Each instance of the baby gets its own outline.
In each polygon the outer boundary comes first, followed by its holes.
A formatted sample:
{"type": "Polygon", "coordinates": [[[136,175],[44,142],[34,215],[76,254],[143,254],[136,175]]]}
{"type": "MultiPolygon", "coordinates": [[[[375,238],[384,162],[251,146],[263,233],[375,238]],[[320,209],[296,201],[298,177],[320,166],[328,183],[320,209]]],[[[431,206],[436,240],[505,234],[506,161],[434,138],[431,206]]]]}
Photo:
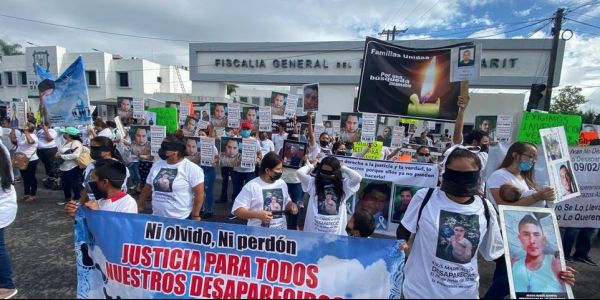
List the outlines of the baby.
{"type": "Polygon", "coordinates": [[[531,190],[521,191],[521,189],[513,184],[508,183],[501,186],[499,192],[500,197],[506,202],[511,203],[513,203],[524,197],[527,197],[537,192],[533,190],[531,190]]]}

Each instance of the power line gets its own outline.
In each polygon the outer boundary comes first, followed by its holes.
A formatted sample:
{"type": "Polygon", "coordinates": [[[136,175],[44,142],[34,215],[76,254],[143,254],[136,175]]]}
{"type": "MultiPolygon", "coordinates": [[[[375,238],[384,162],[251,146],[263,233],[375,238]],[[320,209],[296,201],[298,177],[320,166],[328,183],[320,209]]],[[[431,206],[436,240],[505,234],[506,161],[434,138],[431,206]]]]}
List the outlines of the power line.
{"type": "MultiPolygon", "coordinates": [[[[433,9],[441,0],[437,0],[427,11],[417,18],[418,22],[414,25],[416,27],[424,21],[423,17],[433,9]]],[[[407,26],[408,29],[411,26],[407,26]]]]}
{"type": "Polygon", "coordinates": [[[533,24],[528,25],[515,29],[498,33],[484,36],[470,37],[474,39],[479,39],[492,37],[508,33],[510,33],[518,31],[534,26],[543,22],[544,21],[540,21],[533,24]]]}
{"type": "Polygon", "coordinates": [[[571,21],[577,23],[588,26],[595,28],[600,29],[600,26],[595,25],[584,22],[579,21],[569,18],[564,18],[571,21]]]}

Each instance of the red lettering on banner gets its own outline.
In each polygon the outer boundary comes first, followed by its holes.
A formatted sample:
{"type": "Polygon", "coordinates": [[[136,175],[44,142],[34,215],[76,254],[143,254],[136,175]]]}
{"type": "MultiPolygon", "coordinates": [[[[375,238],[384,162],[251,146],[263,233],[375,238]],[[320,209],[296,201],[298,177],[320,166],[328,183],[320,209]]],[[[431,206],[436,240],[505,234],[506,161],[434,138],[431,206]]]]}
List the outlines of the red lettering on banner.
{"type": "Polygon", "coordinates": [[[283,288],[279,286],[274,286],[273,289],[272,299],[282,299],[282,296],[283,288]]]}
{"type": "Polygon", "coordinates": [[[165,293],[169,294],[172,293],[174,287],[174,283],[175,277],[174,279],[174,274],[170,272],[165,272],[162,277],[161,284],[161,290],[165,293]]]}
{"type": "MultiPolygon", "coordinates": [[[[286,299],[296,299],[296,291],[292,289],[285,289],[283,293],[283,298],[286,299]]],[[[302,293],[303,292],[299,291],[298,294],[302,293]]]]}
{"type": "Polygon", "coordinates": [[[255,261],[257,265],[257,272],[256,277],[258,280],[262,280],[264,275],[264,267],[268,259],[256,257],[258,258],[255,258],[255,261]]]}
{"type": "Polygon", "coordinates": [[[235,295],[234,299],[240,299],[244,297],[247,294],[248,290],[248,286],[247,282],[243,281],[239,281],[236,288],[235,295]]]}
{"type": "Polygon", "coordinates": [[[211,296],[211,291],[212,283],[214,279],[214,277],[210,276],[205,276],[204,281],[205,279],[205,284],[203,288],[202,296],[207,299],[213,298],[217,298],[211,296]]]}
{"type": "Polygon", "coordinates": [[[148,289],[148,282],[149,282],[148,278],[149,278],[152,271],[143,269],[141,270],[142,276],[142,288],[144,289],[148,289]]]}
{"type": "Polygon", "coordinates": [[[152,248],[150,247],[142,247],[141,252],[140,250],[141,254],[140,265],[147,268],[148,266],[149,268],[152,264],[152,259],[151,252],[152,248]]]}
{"type": "Polygon", "coordinates": [[[190,283],[189,296],[192,297],[200,297],[202,290],[203,277],[199,275],[193,274],[191,276],[190,283]]]}
{"type": "Polygon", "coordinates": [[[105,263],[106,273],[107,273],[106,275],[110,280],[114,280],[112,267],[112,264],[111,264],[107,262],[105,263]]]}
{"type": "Polygon", "coordinates": [[[160,290],[161,273],[159,272],[153,272],[151,273],[150,284],[150,289],[153,290],[160,290]]]}
{"type": "Polygon", "coordinates": [[[316,295],[310,292],[305,292],[303,296],[303,297],[300,298],[304,299],[316,299],[316,295]]]}
{"type": "Polygon", "coordinates": [[[184,274],[179,273],[175,275],[175,281],[173,293],[178,296],[181,296],[185,294],[186,290],[187,276],[184,274]]]}
{"type": "Polygon", "coordinates": [[[123,247],[121,260],[121,264],[128,264],[128,262],[129,244],[123,244],[123,247]]]}
{"type": "Polygon", "coordinates": [[[129,268],[124,268],[123,273],[123,279],[122,283],[125,285],[130,285],[130,273],[131,269],[129,268]]]}
{"type": "Polygon", "coordinates": [[[307,275],[306,286],[310,289],[316,289],[318,286],[318,280],[317,276],[318,272],[318,266],[314,265],[309,265],[307,269],[307,275]]]}
{"type": "Polygon", "coordinates": [[[236,281],[234,280],[227,280],[225,283],[225,287],[224,296],[222,296],[226,299],[235,299],[235,287],[236,281]]]}
{"type": "Polygon", "coordinates": [[[256,283],[252,283],[249,288],[248,290],[248,294],[247,299],[258,299],[258,286],[256,283]]]}
{"type": "Polygon", "coordinates": [[[268,285],[261,284],[260,289],[260,299],[271,299],[270,295],[272,294],[272,287],[268,285]]]}
{"type": "Polygon", "coordinates": [[[138,269],[132,269],[131,272],[131,283],[130,285],[135,288],[139,288],[140,286],[140,275],[141,271],[138,269]]]}
{"type": "Polygon", "coordinates": [[[212,283],[213,294],[212,292],[212,294],[213,298],[217,299],[221,299],[225,298],[224,293],[223,287],[224,279],[222,278],[216,277],[212,283]]]}

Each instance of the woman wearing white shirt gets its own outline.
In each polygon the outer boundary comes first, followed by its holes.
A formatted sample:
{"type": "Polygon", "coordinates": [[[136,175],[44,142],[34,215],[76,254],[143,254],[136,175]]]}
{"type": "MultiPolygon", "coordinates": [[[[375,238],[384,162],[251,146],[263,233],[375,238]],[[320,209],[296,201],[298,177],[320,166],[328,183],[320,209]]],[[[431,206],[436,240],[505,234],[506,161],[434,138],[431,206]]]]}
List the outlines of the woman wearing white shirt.
{"type": "Polygon", "coordinates": [[[57,151],[57,146],[56,139],[58,134],[50,125],[47,120],[43,127],[39,128],[36,133],[39,141],[37,153],[44,166],[46,174],[49,177],[51,173],[55,166],[54,161],[54,157],[57,151]]]}
{"type": "Polygon", "coordinates": [[[89,133],[92,138],[98,136],[104,136],[109,138],[114,141],[115,137],[115,136],[113,132],[103,120],[99,118],[97,118],[94,122],[94,124],[95,130],[91,128],[87,129],[89,133]]]}
{"type": "Polygon", "coordinates": [[[4,229],[14,221],[17,211],[17,194],[13,184],[13,178],[12,169],[9,152],[4,146],[0,144],[0,299],[7,299],[16,295],[17,291],[12,280],[12,271],[10,258],[7,251],[4,236],[4,229]]]}
{"type": "Polygon", "coordinates": [[[162,160],[155,162],[147,178],[146,182],[138,201],[138,206],[139,212],[143,212],[145,201],[152,195],[152,207],[153,215],[181,219],[201,220],[200,212],[203,204],[205,195],[204,190],[204,174],[201,168],[192,162],[185,158],[186,154],[185,144],[183,142],[183,136],[177,136],[171,135],[164,139],[159,150],[159,155],[162,160]]]}
{"type": "Polygon", "coordinates": [[[37,155],[38,137],[34,134],[35,128],[34,124],[28,123],[22,134],[16,133],[13,129],[12,136],[13,142],[17,142],[17,148],[16,153],[24,153],[29,160],[29,162],[26,170],[21,170],[21,174],[23,179],[24,193],[22,200],[29,202],[35,200],[37,189],[37,180],[35,174],[39,159],[37,155]]]}
{"type": "Polygon", "coordinates": [[[345,230],[347,223],[346,201],[358,191],[362,180],[362,176],[354,170],[342,165],[337,158],[330,156],[324,158],[317,167],[314,165],[315,161],[299,169],[297,174],[301,182],[303,191],[310,195],[304,228],[304,231],[327,233],[342,235],[347,235],[345,230]],[[326,199],[330,199],[334,201],[336,205],[335,213],[331,213],[330,209],[326,208],[326,199]],[[310,174],[316,168],[314,176],[310,174]]]}
{"type": "Polygon", "coordinates": [[[83,150],[83,145],[79,136],[80,131],[72,127],[68,127],[62,131],[65,143],[54,156],[58,159],[62,159],[62,162],[60,166],[61,176],[61,182],[63,189],[65,202],[57,202],[58,205],[62,205],[72,200],[76,202],[80,200],[81,194],[81,188],[82,188],[80,180],[82,174],[82,170],[77,163],[76,160],[81,154],[83,150]]]}
{"type": "Polygon", "coordinates": [[[268,137],[266,132],[260,132],[260,141],[262,157],[264,157],[267,153],[271,152],[275,152],[275,146],[273,142],[268,137]]]}

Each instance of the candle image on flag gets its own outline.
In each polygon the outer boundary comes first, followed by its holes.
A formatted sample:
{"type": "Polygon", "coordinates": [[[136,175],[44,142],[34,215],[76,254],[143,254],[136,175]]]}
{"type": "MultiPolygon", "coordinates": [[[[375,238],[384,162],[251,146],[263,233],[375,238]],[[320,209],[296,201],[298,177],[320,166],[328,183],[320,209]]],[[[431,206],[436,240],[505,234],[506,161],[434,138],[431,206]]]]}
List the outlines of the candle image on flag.
{"type": "Polygon", "coordinates": [[[428,102],[429,99],[432,95],[434,91],[435,69],[436,61],[436,57],[434,56],[431,61],[427,69],[421,90],[420,103],[422,104],[428,102]]]}
{"type": "Polygon", "coordinates": [[[440,97],[435,94],[436,84],[436,65],[437,61],[436,56],[433,56],[426,69],[420,92],[420,96],[414,93],[409,97],[408,114],[411,115],[431,118],[435,118],[439,117],[440,111],[440,104],[441,102],[440,97]]]}

